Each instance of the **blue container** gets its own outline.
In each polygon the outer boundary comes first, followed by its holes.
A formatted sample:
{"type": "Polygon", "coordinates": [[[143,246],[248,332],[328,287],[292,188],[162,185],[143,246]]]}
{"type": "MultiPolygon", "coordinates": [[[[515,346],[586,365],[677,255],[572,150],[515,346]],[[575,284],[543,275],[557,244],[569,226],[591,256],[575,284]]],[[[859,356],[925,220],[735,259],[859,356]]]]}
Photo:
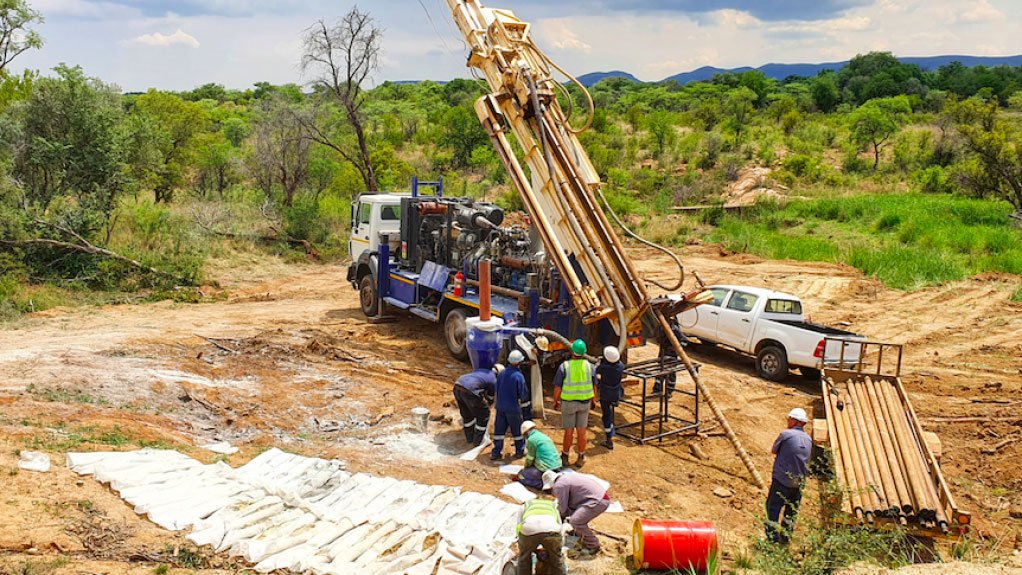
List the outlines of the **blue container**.
{"type": "Polygon", "coordinates": [[[488,331],[469,324],[466,344],[471,362],[474,369],[491,369],[497,362],[501,352],[503,337],[499,329],[488,331]]]}

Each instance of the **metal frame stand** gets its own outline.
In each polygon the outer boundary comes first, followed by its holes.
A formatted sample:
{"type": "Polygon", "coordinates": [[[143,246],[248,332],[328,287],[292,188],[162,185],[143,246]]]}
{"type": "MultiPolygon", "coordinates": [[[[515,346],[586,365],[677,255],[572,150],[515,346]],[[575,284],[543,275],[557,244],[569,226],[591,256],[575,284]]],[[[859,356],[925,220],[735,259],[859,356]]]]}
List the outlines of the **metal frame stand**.
{"type": "Polygon", "coordinates": [[[670,402],[667,396],[667,385],[665,381],[660,394],[652,393],[650,384],[660,378],[686,371],[684,363],[679,358],[664,358],[644,361],[626,366],[624,374],[641,380],[642,394],[639,401],[623,399],[620,402],[638,408],[640,412],[640,419],[617,427],[618,435],[643,444],[655,440],[662,442],[664,437],[691,431],[698,432],[700,424],[699,401],[699,393],[698,386],[693,385],[691,391],[682,389],[679,381],[674,393],[692,398],[694,420],[689,420],[670,414],[670,402]],[[674,422],[682,424],[680,428],[665,430],[665,424],[674,422]],[[638,427],[638,435],[623,430],[638,427]],[[658,409],[652,413],[646,408],[650,405],[656,405],[658,409]],[[655,423],[656,433],[652,432],[655,423]]]}

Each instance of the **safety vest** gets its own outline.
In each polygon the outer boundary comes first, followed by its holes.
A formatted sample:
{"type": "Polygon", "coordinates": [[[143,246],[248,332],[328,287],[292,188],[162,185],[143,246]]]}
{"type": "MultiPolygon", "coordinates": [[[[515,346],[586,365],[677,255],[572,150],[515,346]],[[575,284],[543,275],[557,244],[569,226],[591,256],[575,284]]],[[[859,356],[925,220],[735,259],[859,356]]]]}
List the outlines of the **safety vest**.
{"type": "Polygon", "coordinates": [[[561,399],[567,401],[586,401],[594,398],[594,392],[592,383],[593,367],[586,359],[573,359],[565,362],[565,375],[562,387],[561,399]]]}
{"type": "Polygon", "coordinates": [[[560,526],[561,520],[556,500],[546,499],[534,499],[525,503],[521,519],[516,529],[516,534],[520,535],[522,526],[530,517],[539,516],[548,516],[552,518],[557,526],[560,526]]]}

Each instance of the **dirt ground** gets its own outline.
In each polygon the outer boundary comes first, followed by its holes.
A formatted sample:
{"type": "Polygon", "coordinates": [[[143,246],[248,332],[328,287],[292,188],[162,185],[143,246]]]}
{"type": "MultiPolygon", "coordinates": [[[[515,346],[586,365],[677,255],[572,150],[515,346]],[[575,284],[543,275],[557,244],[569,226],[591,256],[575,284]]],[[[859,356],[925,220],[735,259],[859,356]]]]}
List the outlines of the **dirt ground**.
{"type": "MultiPolygon", "coordinates": [[[[63,466],[63,451],[174,447],[208,463],[218,457],[195,446],[227,439],[242,449],[223,460],[238,466],[271,445],[310,456],[345,458],[353,469],[495,493],[506,480],[485,455],[473,463],[453,457],[465,449],[451,395],[451,382],[467,368],[449,357],[437,326],[409,316],[392,323],[369,324],[358,309],[356,294],[344,281],[343,266],[262,265],[253,261],[247,271],[225,268],[218,279],[229,296],[219,303],[129,305],[49,311],[28,316],[0,333],[0,573],[149,573],[158,562],[176,569],[235,570],[241,567],[198,548],[136,516],[119,498],[90,479],[79,479],[63,466]],[[17,470],[17,450],[47,451],[55,462],[47,475],[17,470]],[[437,419],[426,436],[410,431],[410,409],[425,405],[437,419]]],[[[842,325],[877,340],[906,344],[903,377],[925,427],[938,433],[944,444],[943,469],[962,508],[972,511],[977,533],[998,543],[1000,555],[1017,562],[1022,518],[1022,417],[1022,306],[1008,301],[1018,276],[987,276],[907,294],[887,289],[850,268],[826,264],[762,261],[749,256],[722,254],[713,246],[692,246],[683,253],[686,264],[707,282],[763,285],[802,296],[814,321],[842,325]]],[[[764,502],[711,416],[704,412],[703,433],[643,447],[621,441],[613,452],[592,446],[585,470],[607,479],[626,513],[602,515],[593,525],[602,532],[626,539],[636,517],[715,521],[728,557],[755,533],[764,502]],[[696,459],[688,444],[695,443],[708,458],[696,459]]],[[[770,475],[769,449],[791,406],[811,406],[819,387],[793,374],[781,384],[756,378],[751,360],[715,348],[691,354],[703,367],[702,375],[764,476],[770,475]]],[[[608,553],[573,567],[583,573],[625,572],[625,545],[606,538],[608,553]]],[[[656,252],[636,249],[632,251],[642,272],[669,280],[672,272],[656,252]]],[[[802,521],[816,520],[810,495],[802,521]]],[[[559,442],[552,418],[542,425],[559,442]]],[[[656,353],[652,345],[638,356],[656,353]]]]}

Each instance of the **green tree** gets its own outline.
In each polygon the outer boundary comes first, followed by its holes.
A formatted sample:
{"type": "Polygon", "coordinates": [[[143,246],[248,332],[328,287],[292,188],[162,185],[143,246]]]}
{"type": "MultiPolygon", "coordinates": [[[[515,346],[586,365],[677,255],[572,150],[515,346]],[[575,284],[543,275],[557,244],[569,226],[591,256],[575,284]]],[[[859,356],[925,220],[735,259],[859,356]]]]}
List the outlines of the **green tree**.
{"type": "Polygon", "coordinates": [[[31,26],[41,24],[44,20],[40,13],[32,9],[25,0],[0,0],[0,75],[4,75],[9,64],[21,54],[30,49],[42,47],[43,42],[42,37],[31,26]]]}
{"type": "Polygon", "coordinates": [[[115,199],[122,186],[118,140],[118,126],[122,113],[117,90],[95,79],[86,77],[81,68],[60,65],[54,69],[58,77],[42,78],[36,81],[30,97],[10,110],[14,120],[15,133],[8,133],[7,146],[14,150],[13,174],[21,184],[22,199],[19,203],[41,219],[59,220],[61,225],[87,236],[106,225],[115,205],[115,199]]]}
{"type": "Polygon", "coordinates": [[[822,112],[829,113],[833,111],[841,101],[841,94],[833,74],[822,74],[814,79],[810,89],[814,105],[822,112]]]}
{"type": "Polygon", "coordinates": [[[757,94],[747,87],[739,87],[728,92],[725,101],[725,109],[727,116],[726,123],[726,127],[735,133],[735,144],[740,142],[745,128],[754,109],[754,103],[757,98],[757,94]]]}
{"type": "Polygon", "coordinates": [[[1022,219],[1022,129],[1017,123],[999,113],[997,101],[985,101],[972,98],[961,102],[950,101],[945,112],[953,121],[960,138],[964,159],[955,169],[959,184],[979,196],[994,196],[1008,201],[1014,206],[1017,218],[1022,219]]]}
{"type": "Polygon", "coordinates": [[[861,147],[871,146],[874,154],[874,171],[878,167],[881,150],[888,141],[898,130],[911,110],[907,97],[903,96],[875,99],[867,102],[852,112],[849,116],[852,140],[861,147]]]}
{"type": "Polygon", "coordinates": [[[468,166],[473,150],[478,146],[488,144],[488,137],[474,113],[463,107],[458,106],[449,109],[442,117],[441,126],[443,131],[442,144],[451,149],[455,168],[468,166]]]}
{"type": "Polygon", "coordinates": [[[195,139],[196,159],[196,169],[195,188],[204,198],[210,191],[216,191],[222,198],[227,187],[234,183],[233,156],[233,147],[231,143],[222,132],[209,132],[198,135],[195,139]]]}
{"type": "Polygon", "coordinates": [[[669,112],[658,110],[647,115],[645,119],[645,124],[655,156],[659,158],[663,155],[666,149],[673,141],[675,137],[675,133],[673,117],[669,112]]]}
{"type": "Polygon", "coordinates": [[[222,130],[225,136],[232,146],[239,148],[249,133],[249,124],[242,118],[236,116],[228,118],[224,121],[222,130]]]}
{"type": "Polygon", "coordinates": [[[209,115],[203,107],[196,103],[186,101],[175,95],[153,89],[134,100],[137,113],[146,115],[153,121],[159,132],[159,137],[155,139],[158,146],[160,160],[156,173],[154,192],[155,202],[168,202],[172,200],[174,191],[184,185],[187,171],[195,155],[194,139],[207,130],[209,125],[209,115]]]}

